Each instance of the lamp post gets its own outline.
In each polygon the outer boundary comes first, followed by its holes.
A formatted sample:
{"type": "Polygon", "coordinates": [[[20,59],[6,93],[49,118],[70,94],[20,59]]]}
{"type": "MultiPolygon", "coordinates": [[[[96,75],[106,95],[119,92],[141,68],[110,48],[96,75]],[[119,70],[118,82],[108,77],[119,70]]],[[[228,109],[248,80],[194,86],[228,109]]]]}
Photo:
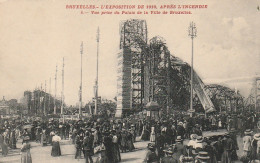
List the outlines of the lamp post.
{"type": "Polygon", "coordinates": [[[190,107],[189,112],[191,112],[191,113],[195,111],[193,108],[193,41],[194,39],[197,35],[197,30],[196,26],[194,22],[191,22],[189,28],[189,35],[191,38],[192,44],[192,48],[191,63],[191,82],[190,80],[191,84],[190,97],[190,107]]]}

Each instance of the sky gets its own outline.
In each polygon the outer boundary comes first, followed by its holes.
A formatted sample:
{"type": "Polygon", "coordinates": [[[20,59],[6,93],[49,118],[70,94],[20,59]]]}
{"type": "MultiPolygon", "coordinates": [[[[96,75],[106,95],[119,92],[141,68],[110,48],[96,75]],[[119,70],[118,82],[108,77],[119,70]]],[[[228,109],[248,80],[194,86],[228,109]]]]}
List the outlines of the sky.
{"type": "Polygon", "coordinates": [[[238,91],[247,98],[252,86],[252,77],[260,75],[260,23],[259,19],[260,13],[256,8],[260,4],[259,0],[242,1],[238,0],[163,0],[159,1],[153,0],[44,0],[0,0],[0,97],[5,96],[5,99],[22,98],[24,90],[31,90],[45,86],[45,80],[48,93],[51,79],[51,94],[54,94],[54,80],[56,64],[58,67],[57,96],[61,96],[61,80],[62,58],[65,58],[64,92],[66,105],[75,105],[79,100],[78,94],[80,82],[80,43],[84,43],[83,62],[83,103],[91,100],[94,95],[94,86],[96,75],[96,55],[97,51],[96,34],[98,26],[100,30],[99,65],[99,95],[103,98],[112,99],[116,96],[117,62],[116,56],[119,51],[119,25],[122,20],[133,19],[143,19],[147,21],[148,33],[148,40],[155,36],[160,36],[165,39],[171,54],[180,58],[187,63],[191,63],[191,40],[188,35],[188,27],[191,20],[196,23],[198,36],[194,40],[194,69],[206,84],[220,83],[238,91]],[[66,5],[73,4],[85,5],[138,4],[162,5],[169,4],[193,4],[208,5],[208,9],[192,10],[192,15],[142,15],[104,15],[80,14],[80,10],[66,9],[66,5]]]}

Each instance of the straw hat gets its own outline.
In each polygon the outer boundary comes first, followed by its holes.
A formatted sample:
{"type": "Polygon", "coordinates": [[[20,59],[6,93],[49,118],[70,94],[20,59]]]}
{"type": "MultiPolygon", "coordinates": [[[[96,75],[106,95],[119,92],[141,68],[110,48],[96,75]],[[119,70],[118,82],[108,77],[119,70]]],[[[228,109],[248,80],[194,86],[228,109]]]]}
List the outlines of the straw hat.
{"type": "Polygon", "coordinates": [[[208,156],[208,152],[202,151],[200,151],[197,157],[199,159],[203,161],[209,160],[211,158],[208,156]]]}
{"type": "Polygon", "coordinates": [[[246,129],[248,130],[245,130],[244,134],[245,132],[245,135],[251,135],[253,133],[250,129],[246,129]]]}
{"type": "Polygon", "coordinates": [[[193,157],[187,156],[183,156],[183,154],[180,158],[180,160],[184,163],[192,163],[194,161],[193,157]]]}
{"type": "Polygon", "coordinates": [[[203,141],[203,137],[201,136],[197,136],[197,138],[196,142],[201,143],[203,141]]]}
{"type": "Polygon", "coordinates": [[[255,135],[254,133],[254,139],[259,141],[260,139],[260,133],[256,133],[255,135]]]}
{"type": "Polygon", "coordinates": [[[173,150],[172,149],[168,149],[166,152],[167,154],[172,155],[173,154],[173,150]]]}

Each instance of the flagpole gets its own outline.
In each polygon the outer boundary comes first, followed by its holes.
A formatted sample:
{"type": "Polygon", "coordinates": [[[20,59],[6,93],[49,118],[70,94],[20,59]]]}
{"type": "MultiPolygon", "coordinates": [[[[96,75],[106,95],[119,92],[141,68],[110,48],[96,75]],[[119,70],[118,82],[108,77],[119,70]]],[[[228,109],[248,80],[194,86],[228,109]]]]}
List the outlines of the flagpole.
{"type": "Polygon", "coordinates": [[[45,85],[44,98],[44,102],[43,100],[44,104],[44,114],[46,117],[46,79],[45,81],[45,85]]]}
{"type": "Polygon", "coordinates": [[[81,68],[80,79],[80,83],[79,98],[79,119],[83,118],[82,117],[82,62],[83,48],[83,43],[82,41],[80,50],[81,58],[81,68]]]}
{"type": "Polygon", "coordinates": [[[94,114],[97,115],[98,107],[98,71],[99,57],[99,28],[98,26],[97,33],[97,63],[96,67],[97,65],[96,70],[96,74],[97,72],[96,77],[96,83],[95,98],[95,109],[94,114]]]}
{"type": "Polygon", "coordinates": [[[65,114],[64,113],[64,56],[63,59],[63,63],[62,76],[62,91],[61,104],[61,115],[65,114]]]}
{"type": "Polygon", "coordinates": [[[54,114],[56,114],[57,113],[56,108],[56,99],[57,85],[57,65],[56,63],[56,67],[55,78],[55,90],[54,103],[54,114]]]}
{"type": "Polygon", "coordinates": [[[48,103],[49,107],[47,108],[49,108],[48,113],[51,109],[50,110],[51,102],[51,77],[49,80],[49,105],[48,103]]]}

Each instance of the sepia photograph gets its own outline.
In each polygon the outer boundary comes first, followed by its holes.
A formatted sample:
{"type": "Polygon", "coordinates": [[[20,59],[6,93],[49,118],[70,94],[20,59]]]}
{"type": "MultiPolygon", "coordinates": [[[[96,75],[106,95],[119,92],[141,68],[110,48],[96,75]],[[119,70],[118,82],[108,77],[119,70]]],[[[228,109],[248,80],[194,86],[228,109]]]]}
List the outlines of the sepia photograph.
{"type": "Polygon", "coordinates": [[[102,0],[0,0],[0,163],[173,163],[260,163],[260,12],[260,0],[102,0]]]}

